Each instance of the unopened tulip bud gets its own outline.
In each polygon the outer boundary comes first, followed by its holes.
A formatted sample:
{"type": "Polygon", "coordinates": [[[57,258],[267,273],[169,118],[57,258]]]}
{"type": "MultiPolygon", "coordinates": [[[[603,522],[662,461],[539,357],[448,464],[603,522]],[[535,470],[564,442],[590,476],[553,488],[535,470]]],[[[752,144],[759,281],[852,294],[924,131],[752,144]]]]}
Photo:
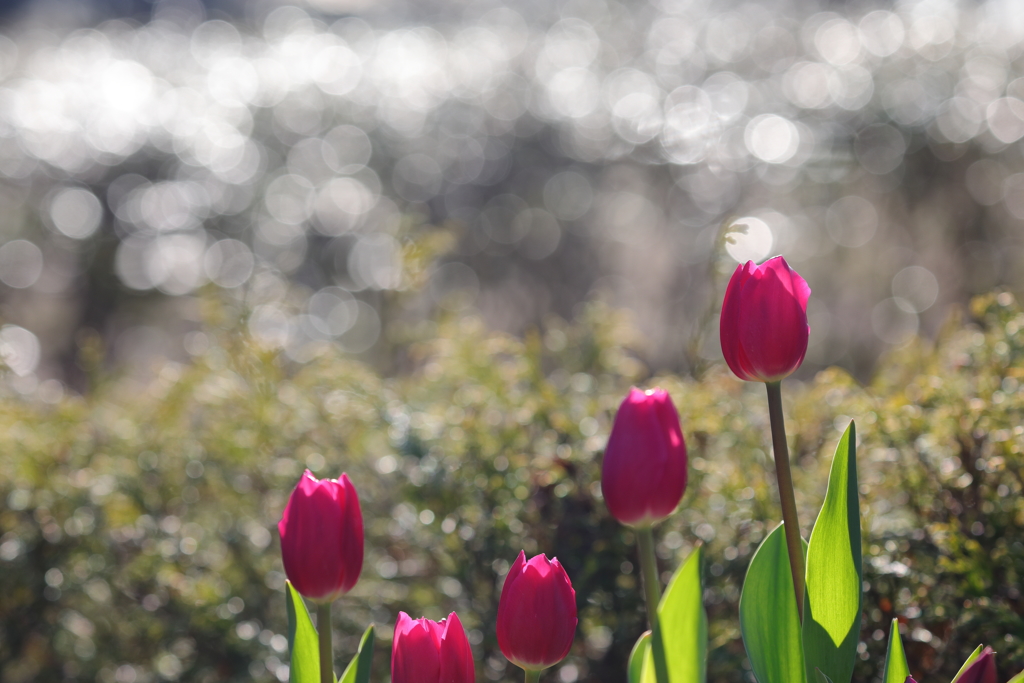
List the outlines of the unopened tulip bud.
{"type": "Polygon", "coordinates": [[[968,666],[964,670],[956,680],[956,683],[996,683],[997,679],[997,674],[995,662],[995,653],[991,647],[985,647],[980,655],[968,666]]]}
{"type": "Polygon", "coordinates": [[[782,256],[773,258],[758,266],[751,261],[739,266],[731,278],[723,302],[720,323],[720,335],[723,354],[730,369],[742,380],[764,382],[777,382],[792,373],[801,365],[807,350],[809,330],[806,311],[810,288],[801,276],[791,269],[782,256]]]}
{"type": "Polygon", "coordinates": [[[395,629],[392,651],[391,672],[391,683],[475,683],[475,669],[471,649],[461,622],[454,611],[439,623],[426,618],[412,619],[405,612],[400,612],[395,629]]]}
{"type": "Polygon", "coordinates": [[[658,388],[645,392],[633,388],[618,409],[606,449],[602,466],[601,486],[606,505],[613,516],[622,523],[633,526],[645,526],[658,522],[670,515],[677,507],[685,490],[687,481],[687,453],[677,412],[667,392],[658,388]]]}
{"type": "Polygon", "coordinates": [[[500,649],[509,661],[523,669],[537,671],[553,666],[567,656],[573,641],[577,624],[577,611],[574,591],[566,573],[556,558],[549,561],[543,553],[527,561],[522,551],[506,576],[499,602],[497,618],[497,636],[500,649]]]}
{"type": "Polygon", "coordinates": [[[328,603],[350,590],[357,582],[363,562],[364,536],[361,510],[356,490],[347,476],[343,473],[339,480],[318,480],[307,470],[290,496],[278,526],[285,572],[295,589],[302,595],[318,603],[328,603]]]}

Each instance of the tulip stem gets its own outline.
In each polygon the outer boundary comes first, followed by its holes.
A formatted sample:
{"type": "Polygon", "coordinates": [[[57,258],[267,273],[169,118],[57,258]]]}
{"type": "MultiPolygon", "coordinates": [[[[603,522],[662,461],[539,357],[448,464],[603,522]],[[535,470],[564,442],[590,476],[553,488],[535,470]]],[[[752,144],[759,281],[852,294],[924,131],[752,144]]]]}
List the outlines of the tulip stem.
{"type": "Polygon", "coordinates": [[[803,618],[804,586],[804,556],[793,483],[783,414],[780,381],[766,383],[774,455],[785,534],[799,618],[802,624],[803,618]]]}
{"type": "Polygon", "coordinates": [[[660,630],[658,611],[661,595],[660,582],[654,545],[653,531],[651,526],[635,528],[639,552],[648,617],[651,630],[652,651],[655,668],[655,676],[657,683],[669,683],[664,645],[660,630]]]}
{"type": "Polygon", "coordinates": [[[541,670],[533,670],[525,669],[524,683],[538,683],[540,679],[541,670]]]}
{"type": "Polygon", "coordinates": [[[331,602],[317,605],[317,625],[319,648],[320,678],[321,683],[335,683],[333,668],[333,650],[331,620],[331,602]]]}

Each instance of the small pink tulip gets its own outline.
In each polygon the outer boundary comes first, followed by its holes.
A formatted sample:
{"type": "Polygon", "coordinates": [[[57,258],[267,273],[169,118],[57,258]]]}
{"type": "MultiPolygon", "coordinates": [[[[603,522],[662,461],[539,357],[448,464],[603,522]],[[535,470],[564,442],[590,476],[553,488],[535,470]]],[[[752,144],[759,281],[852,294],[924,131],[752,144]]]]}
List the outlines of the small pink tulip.
{"type": "Polygon", "coordinates": [[[738,267],[728,285],[722,307],[720,323],[720,335],[723,354],[728,365],[739,378],[749,381],[776,382],[791,374],[802,364],[807,348],[809,330],[806,311],[810,288],[801,276],[790,268],[783,257],[778,256],[758,266],[751,261],[738,267]]]}
{"type": "Polygon", "coordinates": [[[299,593],[317,603],[329,603],[350,590],[357,582],[363,562],[364,536],[361,510],[356,490],[345,473],[337,480],[318,480],[307,470],[291,494],[278,527],[285,571],[288,578],[299,593]]]}
{"type": "Polygon", "coordinates": [[[509,661],[523,669],[537,671],[553,666],[567,656],[573,641],[578,620],[574,590],[566,573],[556,558],[549,561],[543,553],[527,561],[522,550],[505,579],[499,603],[497,618],[497,636],[500,649],[509,661]]]}
{"type": "Polygon", "coordinates": [[[990,647],[985,647],[977,659],[968,666],[956,680],[956,683],[996,683],[997,679],[997,674],[995,662],[995,651],[990,647]]]}
{"type": "Polygon", "coordinates": [[[472,652],[463,627],[456,613],[452,612],[447,619],[436,622],[426,618],[412,620],[405,612],[400,612],[395,629],[392,651],[391,672],[391,683],[475,683],[475,670],[472,652]]]}
{"type": "Polygon", "coordinates": [[[687,454],[677,412],[667,392],[657,388],[644,392],[634,387],[618,409],[606,449],[602,466],[601,486],[604,499],[611,514],[622,523],[633,526],[645,526],[658,522],[670,515],[677,507],[685,490],[687,481],[687,454]]]}

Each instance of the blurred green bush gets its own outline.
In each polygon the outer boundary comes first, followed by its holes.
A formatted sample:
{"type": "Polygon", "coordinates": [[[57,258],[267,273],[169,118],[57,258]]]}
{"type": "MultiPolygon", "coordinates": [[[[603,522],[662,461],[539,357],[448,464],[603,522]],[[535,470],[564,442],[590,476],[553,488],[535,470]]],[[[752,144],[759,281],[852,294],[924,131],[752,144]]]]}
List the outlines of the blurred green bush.
{"type": "MultiPolygon", "coordinates": [[[[167,364],[145,385],[127,376],[100,381],[92,393],[47,407],[8,397],[0,401],[0,677],[4,681],[96,681],[103,683],[287,679],[286,619],[276,525],[286,498],[305,466],[324,477],[347,471],[360,492],[366,521],[366,560],[361,582],[335,609],[339,662],[348,659],[368,621],[380,624],[375,680],[387,680],[391,627],[399,610],[437,619],[456,609],[471,635],[481,680],[519,680],[498,650],[493,626],[503,574],[520,549],[558,556],[575,583],[581,626],[572,653],[549,680],[622,681],[629,648],[644,627],[632,534],[609,518],[600,499],[599,460],[615,409],[631,384],[662,385],[677,401],[690,451],[691,481],[679,513],[656,531],[666,577],[698,541],[706,544],[705,599],[711,617],[709,681],[751,680],[736,620],[741,577],[757,544],[778,519],[763,389],[713,367],[701,379],[648,375],[635,350],[642,346],[622,314],[594,304],[571,323],[554,321],[524,341],[489,332],[472,317],[442,321],[411,334],[403,347],[402,374],[390,378],[330,352],[298,367],[225,327],[209,350],[188,367],[167,364]]],[[[1024,374],[1024,315],[1008,293],[979,298],[966,315],[951,320],[936,343],[919,340],[884,359],[871,386],[860,386],[839,370],[827,370],[806,384],[788,380],[784,388],[803,526],[809,530],[823,495],[832,451],[849,418],[857,419],[865,547],[865,609],[858,682],[879,679],[890,618],[899,617],[913,673],[921,682],[948,680],[979,641],[995,646],[1003,679],[1024,667],[1021,572],[1024,567],[1024,421],[1020,382],[1024,374]]]]}

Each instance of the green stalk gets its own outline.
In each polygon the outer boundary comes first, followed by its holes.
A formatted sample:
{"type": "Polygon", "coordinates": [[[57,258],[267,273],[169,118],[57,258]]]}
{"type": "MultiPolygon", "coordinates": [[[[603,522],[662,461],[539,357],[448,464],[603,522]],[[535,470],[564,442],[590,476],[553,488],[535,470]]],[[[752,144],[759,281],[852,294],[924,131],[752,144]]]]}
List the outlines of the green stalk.
{"type": "Polygon", "coordinates": [[[664,645],[661,634],[658,610],[661,594],[653,536],[651,525],[635,529],[639,552],[647,610],[651,631],[652,652],[655,669],[655,675],[657,683],[669,683],[667,666],[664,645]]]}
{"type": "Polygon", "coordinates": [[[805,571],[803,550],[790,463],[783,413],[780,382],[766,383],[775,462],[785,534],[799,618],[802,624],[803,616],[804,580],[805,571]]]}
{"type": "Polygon", "coordinates": [[[524,679],[524,683],[539,683],[541,672],[540,670],[534,670],[524,669],[525,674],[524,679]]]}
{"type": "Polygon", "coordinates": [[[331,602],[317,606],[317,625],[319,649],[320,677],[321,683],[335,683],[333,668],[333,650],[331,620],[331,602]]]}

